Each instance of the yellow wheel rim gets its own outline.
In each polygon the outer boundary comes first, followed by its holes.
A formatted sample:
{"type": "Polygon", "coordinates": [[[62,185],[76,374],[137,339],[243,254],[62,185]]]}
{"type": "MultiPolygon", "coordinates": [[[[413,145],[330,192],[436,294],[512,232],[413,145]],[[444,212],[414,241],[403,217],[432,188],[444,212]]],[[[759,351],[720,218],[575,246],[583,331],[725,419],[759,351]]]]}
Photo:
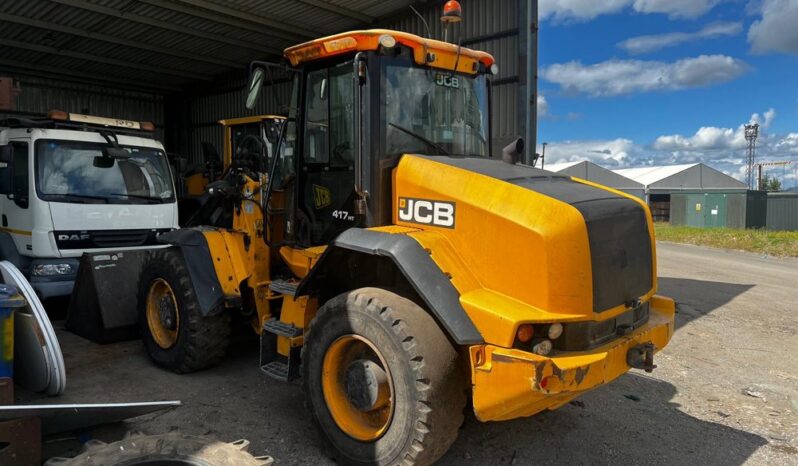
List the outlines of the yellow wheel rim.
{"type": "Polygon", "coordinates": [[[174,293],[170,285],[164,279],[158,278],[151,283],[146,302],[146,314],[148,327],[155,343],[163,349],[169,349],[177,343],[179,324],[179,312],[174,293]]]}
{"type": "Polygon", "coordinates": [[[322,369],[322,388],[326,404],[333,419],[341,430],[354,439],[361,441],[375,441],[385,433],[391,422],[394,406],[394,396],[393,385],[388,366],[381,354],[370,341],[358,335],[346,335],[340,337],[329,346],[324,357],[322,369]]]}

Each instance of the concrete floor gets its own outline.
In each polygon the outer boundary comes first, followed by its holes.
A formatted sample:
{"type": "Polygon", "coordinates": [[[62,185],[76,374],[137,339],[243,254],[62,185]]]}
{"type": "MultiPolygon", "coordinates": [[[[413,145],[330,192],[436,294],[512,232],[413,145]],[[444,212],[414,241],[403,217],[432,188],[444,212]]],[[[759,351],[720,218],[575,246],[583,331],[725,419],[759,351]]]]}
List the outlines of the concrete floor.
{"type": "MultiPolygon", "coordinates": [[[[482,424],[468,417],[455,444],[441,464],[726,464],[798,464],[798,261],[763,258],[750,254],[660,243],[658,257],[660,293],[675,298],[679,304],[676,336],[655,361],[660,367],[650,375],[636,370],[558,410],[511,422],[482,424]]],[[[184,406],[169,412],[153,414],[86,432],[83,436],[115,441],[128,430],[159,433],[176,429],[193,434],[206,434],[229,441],[247,437],[252,443],[252,453],[272,455],[279,464],[329,464],[303,406],[303,397],[299,384],[283,384],[266,379],[258,369],[257,340],[243,332],[236,340],[230,356],[222,366],[200,373],[180,376],[157,369],[149,362],[139,341],[100,346],[64,331],[59,332],[68,371],[67,394],[47,401],[31,394],[19,393],[20,399],[38,402],[114,402],[182,399],[184,406]]],[[[73,438],[49,440],[44,451],[50,455],[74,452],[79,445],[73,438]]]]}

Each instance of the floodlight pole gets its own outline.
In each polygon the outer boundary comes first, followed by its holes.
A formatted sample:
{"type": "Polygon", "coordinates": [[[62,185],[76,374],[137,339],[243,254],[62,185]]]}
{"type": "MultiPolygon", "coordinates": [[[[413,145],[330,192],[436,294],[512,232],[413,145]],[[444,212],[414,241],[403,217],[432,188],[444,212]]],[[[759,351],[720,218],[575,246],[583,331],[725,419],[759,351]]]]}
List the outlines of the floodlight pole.
{"type": "Polygon", "coordinates": [[[758,136],[759,124],[754,124],[744,125],[744,130],[745,138],[748,143],[747,152],[746,181],[748,188],[752,190],[761,188],[761,186],[755,186],[754,179],[755,156],[756,142],[758,136]]]}

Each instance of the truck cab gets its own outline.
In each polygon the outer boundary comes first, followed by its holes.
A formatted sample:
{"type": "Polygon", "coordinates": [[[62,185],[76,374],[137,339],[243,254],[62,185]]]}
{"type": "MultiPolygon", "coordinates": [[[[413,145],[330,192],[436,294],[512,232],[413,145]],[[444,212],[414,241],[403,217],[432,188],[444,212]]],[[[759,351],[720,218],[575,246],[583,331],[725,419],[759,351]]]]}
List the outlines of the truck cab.
{"type": "Polygon", "coordinates": [[[153,123],[113,119],[51,110],[46,119],[15,119],[0,121],[0,259],[10,261],[24,273],[41,298],[70,295],[78,270],[80,256],[85,252],[117,251],[152,247],[161,233],[177,228],[177,207],[173,180],[163,145],[154,138],[153,123]]]}

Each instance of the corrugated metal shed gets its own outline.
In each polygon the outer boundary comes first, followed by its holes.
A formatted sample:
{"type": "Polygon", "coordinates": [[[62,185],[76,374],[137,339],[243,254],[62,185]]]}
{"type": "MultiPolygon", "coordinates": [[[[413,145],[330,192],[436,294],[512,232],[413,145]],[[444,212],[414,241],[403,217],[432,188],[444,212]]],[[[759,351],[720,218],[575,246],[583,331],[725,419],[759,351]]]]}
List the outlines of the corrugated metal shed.
{"type": "Polygon", "coordinates": [[[768,193],[767,206],[767,230],[773,230],[798,231],[798,193],[778,192],[780,193],[768,193]]]}
{"type": "Polygon", "coordinates": [[[685,190],[747,190],[746,185],[738,180],[706,165],[701,163],[692,164],[635,168],[613,170],[618,174],[636,181],[644,185],[649,194],[664,193],[685,190]]]}
{"type": "Polygon", "coordinates": [[[0,70],[95,82],[107,85],[168,93],[211,82],[233,70],[244,70],[249,62],[256,59],[278,59],[286,46],[345,30],[371,26],[400,11],[404,11],[413,2],[409,0],[338,0],[334,2],[310,0],[27,0],[0,2],[0,70]]]}
{"type": "MultiPolygon", "coordinates": [[[[160,127],[167,126],[165,133],[167,149],[198,158],[200,141],[221,144],[221,131],[214,122],[222,118],[246,115],[241,96],[248,64],[254,60],[278,61],[284,48],[297,43],[347,30],[386,27],[438,38],[443,36],[440,18],[443,0],[29,0],[21,1],[0,1],[0,76],[13,76],[23,89],[16,106],[4,115],[38,116],[52,108],[75,112],[87,111],[100,115],[154,121],[160,127]],[[408,6],[415,5],[430,27],[430,33],[408,6]]],[[[523,79],[524,57],[519,52],[519,0],[462,0],[464,20],[448,40],[460,39],[463,46],[489,51],[496,56],[500,69],[492,90],[492,128],[496,147],[502,147],[523,132],[518,90],[523,79]]],[[[257,111],[275,111],[277,106],[268,89],[257,111]]],[[[283,82],[275,92],[284,98],[288,88],[283,82]]]]}
{"type": "Polygon", "coordinates": [[[552,172],[559,173],[583,179],[616,189],[638,197],[643,199],[645,194],[644,185],[632,179],[623,176],[589,161],[581,161],[579,162],[570,162],[546,165],[545,169],[552,172]]]}

